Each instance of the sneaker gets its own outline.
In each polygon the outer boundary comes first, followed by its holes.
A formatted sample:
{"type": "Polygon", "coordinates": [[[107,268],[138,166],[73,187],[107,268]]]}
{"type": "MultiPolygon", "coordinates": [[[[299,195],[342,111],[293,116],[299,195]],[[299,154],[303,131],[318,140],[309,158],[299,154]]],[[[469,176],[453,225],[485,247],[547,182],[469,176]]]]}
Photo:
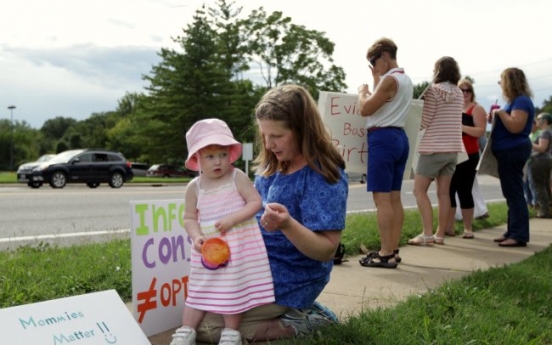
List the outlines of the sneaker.
{"type": "Polygon", "coordinates": [[[315,301],[311,309],[292,309],[281,317],[281,321],[285,326],[289,325],[293,327],[298,337],[314,333],[320,328],[327,325],[334,324],[339,322],[337,316],[330,309],[315,301]]]}
{"type": "Polygon", "coordinates": [[[195,339],[196,341],[196,331],[190,327],[186,326],[184,327],[178,328],[172,336],[172,340],[170,344],[171,345],[194,345],[196,344],[195,339]]]}
{"type": "Polygon", "coordinates": [[[241,335],[240,332],[229,328],[226,328],[222,331],[221,336],[218,345],[242,345],[241,335]]]}
{"type": "Polygon", "coordinates": [[[312,309],[319,314],[326,316],[329,319],[334,323],[339,323],[339,320],[335,313],[327,307],[316,301],[313,304],[312,309]]]}

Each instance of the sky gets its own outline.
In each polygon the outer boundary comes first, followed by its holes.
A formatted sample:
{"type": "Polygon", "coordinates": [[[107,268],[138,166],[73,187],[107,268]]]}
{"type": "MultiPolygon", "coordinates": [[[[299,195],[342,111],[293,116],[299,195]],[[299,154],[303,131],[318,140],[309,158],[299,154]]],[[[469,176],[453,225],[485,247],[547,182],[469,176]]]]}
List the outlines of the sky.
{"type": "MultiPolygon", "coordinates": [[[[117,102],[128,92],[145,92],[146,82],[142,79],[160,60],[157,54],[162,48],[180,49],[173,41],[192,20],[193,13],[203,4],[214,5],[215,0],[3,0],[0,8],[2,15],[0,22],[0,118],[26,122],[38,130],[46,120],[60,116],[84,120],[94,113],[116,110],[117,102]],[[12,113],[7,107],[16,106],[12,113]]],[[[296,24],[322,32],[335,44],[334,63],[345,70],[348,93],[356,93],[359,85],[373,82],[365,56],[368,48],[378,38],[389,37],[398,45],[397,60],[415,84],[431,80],[434,62],[442,56],[452,56],[458,61],[463,76],[468,75],[475,79],[475,90],[478,102],[487,109],[494,103],[504,104],[497,81],[503,69],[515,66],[524,70],[534,94],[534,104],[539,107],[552,95],[552,44],[550,44],[552,0],[465,0],[461,1],[441,0],[355,0],[337,1],[289,0],[236,0],[235,5],[243,7],[243,16],[262,6],[268,12],[281,11],[296,24]]]]}

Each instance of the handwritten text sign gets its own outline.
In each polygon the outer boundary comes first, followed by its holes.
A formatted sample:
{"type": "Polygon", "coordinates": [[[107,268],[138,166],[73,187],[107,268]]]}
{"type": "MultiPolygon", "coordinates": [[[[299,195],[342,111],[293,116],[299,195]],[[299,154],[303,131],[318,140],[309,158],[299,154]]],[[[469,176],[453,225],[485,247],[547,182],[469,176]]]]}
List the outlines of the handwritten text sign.
{"type": "Polygon", "coordinates": [[[189,262],[191,246],[183,225],[184,206],[183,199],[177,200],[160,200],[141,202],[131,202],[131,241],[133,313],[147,337],[181,325],[182,315],[187,289],[187,285],[190,268],[189,262]]]}
{"type": "Polygon", "coordinates": [[[62,345],[67,344],[90,345],[110,344],[125,345],[151,345],[149,341],[132,316],[128,309],[115,290],[109,290],[100,292],[7,308],[0,310],[0,331],[2,338],[1,344],[20,345],[34,344],[47,345],[62,345]]]}
{"type": "MultiPolygon", "coordinates": [[[[318,106],[325,123],[332,133],[332,139],[335,145],[344,157],[348,172],[353,172],[362,174],[366,174],[368,148],[367,141],[366,118],[360,117],[360,110],[357,103],[357,94],[351,94],[328,92],[320,92],[318,106]]],[[[406,121],[405,128],[406,134],[408,138],[410,147],[409,155],[403,179],[410,179],[413,160],[416,151],[421,119],[423,105],[423,101],[419,100],[413,100],[411,108],[406,121]]]]}

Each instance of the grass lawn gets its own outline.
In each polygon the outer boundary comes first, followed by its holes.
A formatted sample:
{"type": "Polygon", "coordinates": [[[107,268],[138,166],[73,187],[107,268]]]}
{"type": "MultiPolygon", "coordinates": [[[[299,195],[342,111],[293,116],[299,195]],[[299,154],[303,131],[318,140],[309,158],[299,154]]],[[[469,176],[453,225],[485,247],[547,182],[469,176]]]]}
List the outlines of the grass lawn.
{"type": "MultiPolygon", "coordinates": [[[[419,296],[413,296],[389,308],[366,310],[338,325],[323,329],[315,337],[276,342],[280,344],[486,344],[552,344],[552,247],[541,252],[519,263],[483,271],[477,271],[459,280],[450,282],[419,296]]],[[[131,301],[130,240],[111,240],[104,243],[87,243],[76,246],[56,248],[42,243],[13,250],[0,252],[0,308],[115,288],[124,300],[131,301]]],[[[358,254],[361,246],[373,249],[379,248],[375,214],[353,214],[347,216],[347,227],[342,236],[348,255],[358,254]]],[[[474,231],[506,223],[506,205],[502,203],[488,205],[490,217],[483,220],[474,220],[474,231]]],[[[416,211],[408,209],[405,213],[405,224],[402,243],[419,232],[421,219],[416,211]]],[[[456,232],[461,233],[461,223],[456,223],[456,232]]]]}

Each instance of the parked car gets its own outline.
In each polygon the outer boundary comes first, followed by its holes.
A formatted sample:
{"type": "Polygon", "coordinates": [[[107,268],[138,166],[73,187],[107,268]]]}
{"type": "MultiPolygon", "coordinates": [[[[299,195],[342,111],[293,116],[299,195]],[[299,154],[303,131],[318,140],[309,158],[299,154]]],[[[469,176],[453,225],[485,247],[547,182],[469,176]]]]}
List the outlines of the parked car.
{"type": "Polygon", "coordinates": [[[35,161],[25,163],[19,166],[17,172],[18,173],[23,170],[28,170],[33,168],[41,164],[42,163],[47,161],[57,155],[55,154],[45,154],[41,156],[35,161]]]}
{"type": "Polygon", "coordinates": [[[120,188],[126,181],[130,181],[134,177],[130,164],[120,152],[97,149],[80,149],[65,151],[47,161],[22,169],[17,172],[17,180],[21,183],[27,183],[30,188],[39,188],[45,183],[49,183],[52,188],[62,188],[68,183],[84,183],[91,188],[96,188],[102,183],[108,183],[113,188],[120,188]]]}
{"type": "Polygon", "coordinates": [[[149,177],[161,177],[165,178],[176,177],[186,177],[193,178],[198,176],[198,172],[187,169],[183,167],[179,167],[175,165],[163,164],[153,164],[148,170],[146,176],[149,177]]]}
{"type": "Polygon", "coordinates": [[[143,163],[131,162],[131,168],[133,172],[135,177],[137,176],[144,177],[147,175],[147,172],[150,166],[149,164],[143,163]]]}
{"type": "Polygon", "coordinates": [[[361,183],[362,184],[366,183],[366,173],[348,172],[347,173],[349,182],[357,181],[361,183]]]}
{"type": "Polygon", "coordinates": [[[24,175],[26,172],[30,171],[36,167],[56,156],[56,154],[45,154],[41,156],[35,161],[25,163],[19,166],[15,175],[19,177],[20,174],[24,175]]]}

